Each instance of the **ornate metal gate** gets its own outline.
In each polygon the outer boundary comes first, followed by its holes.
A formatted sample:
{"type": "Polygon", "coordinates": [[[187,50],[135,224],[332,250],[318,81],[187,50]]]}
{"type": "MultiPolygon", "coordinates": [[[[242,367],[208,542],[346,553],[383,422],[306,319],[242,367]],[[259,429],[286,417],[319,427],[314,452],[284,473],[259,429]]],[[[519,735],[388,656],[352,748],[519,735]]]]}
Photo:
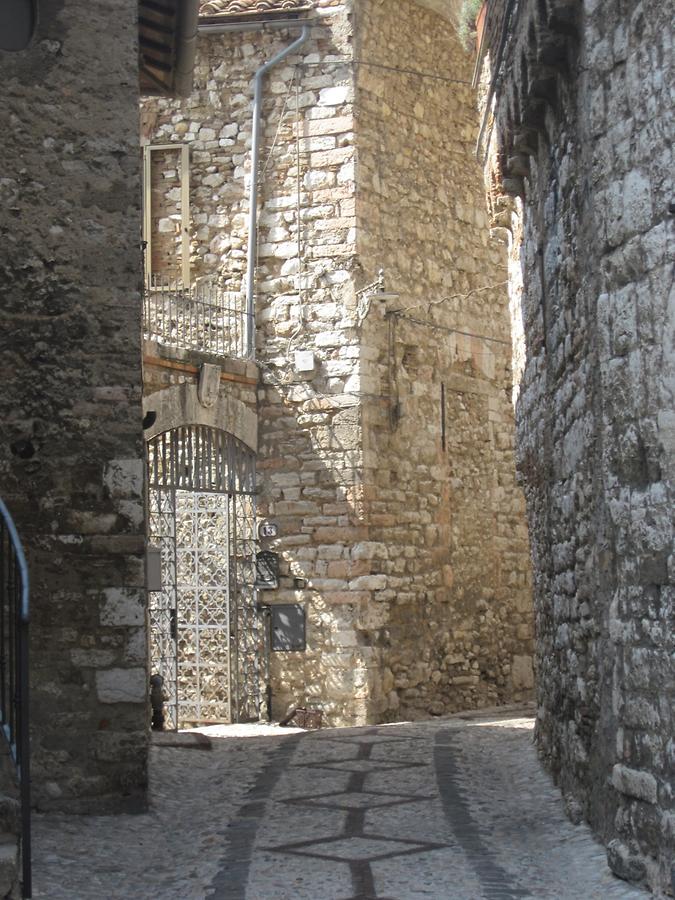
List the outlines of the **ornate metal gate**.
{"type": "Polygon", "coordinates": [[[149,482],[149,540],[161,550],[162,588],[150,593],[151,657],[152,674],[162,676],[167,724],[171,728],[199,723],[247,721],[259,719],[267,674],[266,634],[262,616],[257,610],[256,589],[255,454],[229,433],[202,426],[187,426],[157,435],[148,444],[149,482]]]}

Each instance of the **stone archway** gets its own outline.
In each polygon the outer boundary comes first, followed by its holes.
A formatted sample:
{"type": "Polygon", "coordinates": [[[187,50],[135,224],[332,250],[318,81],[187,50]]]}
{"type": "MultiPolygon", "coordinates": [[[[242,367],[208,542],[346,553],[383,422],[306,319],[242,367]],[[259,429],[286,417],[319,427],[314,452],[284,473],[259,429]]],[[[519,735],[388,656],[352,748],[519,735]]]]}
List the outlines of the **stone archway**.
{"type": "Polygon", "coordinates": [[[185,382],[155,392],[143,398],[143,415],[154,413],[154,418],[145,430],[145,438],[149,440],[161,433],[183,426],[196,426],[200,425],[228,432],[256,453],[258,448],[257,416],[245,404],[229,394],[219,391],[215,400],[209,404],[200,399],[199,387],[195,384],[185,382]]]}

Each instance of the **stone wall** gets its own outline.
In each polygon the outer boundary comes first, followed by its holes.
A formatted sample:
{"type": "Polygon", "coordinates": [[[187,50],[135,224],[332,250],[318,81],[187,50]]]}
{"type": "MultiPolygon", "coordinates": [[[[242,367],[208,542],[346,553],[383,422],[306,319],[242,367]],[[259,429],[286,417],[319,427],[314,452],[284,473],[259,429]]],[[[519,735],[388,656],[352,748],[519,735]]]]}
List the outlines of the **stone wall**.
{"type": "Polygon", "coordinates": [[[3,388],[1,400],[0,492],[15,516],[28,553],[32,585],[32,701],[34,797],[39,807],[98,812],[140,808],[145,802],[147,738],[142,435],[141,431],[139,150],[137,105],[136,2],[93,5],[76,0],[70,4],[41,3],[39,32],[28,50],[2,56],[3,103],[0,118],[3,135],[0,272],[3,299],[0,312],[3,388]]]}
{"type": "MultiPolygon", "coordinates": [[[[487,243],[479,167],[463,160],[477,131],[469,88],[442,83],[421,113],[414,109],[427,85],[406,77],[350,65],[356,52],[389,65],[420,25],[441,30],[431,50],[444,48],[443,70],[469,69],[469,61],[442,20],[410,3],[400,21],[388,4],[344,4],[321,2],[308,44],[271,73],[265,86],[257,308],[260,515],[280,524],[281,588],[262,597],[265,602],[302,602],[308,613],[307,652],[272,654],[273,713],[283,715],[291,704],[319,703],[329,724],[358,724],[404,713],[422,715],[528,696],[531,680],[531,616],[523,501],[514,484],[506,296],[503,247],[487,243]],[[390,288],[400,292],[400,307],[455,294],[442,310],[415,312],[440,324],[497,338],[495,342],[424,330],[407,320],[398,322],[397,373],[407,406],[397,429],[390,429],[389,326],[372,286],[382,265],[390,288]],[[448,440],[440,450],[440,372],[446,372],[448,440]],[[415,198],[406,178],[425,183],[430,173],[441,182],[441,193],[428,186],[415,198]],[[418,122],[417,148],[401,137],[409,122],[418,122]],[[382,87],[394,109],[388,120],[379,109],[382,87]],[[374,166],[379,166],[386,196],[373,190],[374,166]],[[310,353],[314,366],[297,365],[296,351],[310,353]],[[489,585],[481,576],[485,558],[491,562],[489,585]],[[397,458],[406,490],[394,483],[397,458]],[[401,241],[394,232],[403,219],[409,223],[401,241]],[[383,29],[387,46],[377,44],[377,29],[383,29]],[[431,371],[428,347],[441,368],[431,371]],[[397,32],[408,15],[414,25],[397,32]],[[360,36],[354,51],[354,21],[360,36]]],[[[246,257],[252,77],[259,66],[295,38],[293,33],[253,32],[200,37],[195,93],[186,101],[144,101],[145,136],[154,143],[189,142],[191,154],[192,261],[196,278],[214,278],[232,294],[241,293],[246,257]]],[[[404,54],[412,68],[425,68],[430,45],[415,37],[404,54]]]]}
{"type": "MultiPolygon", "coordinates": [[[[353,585],[365,565],[350,558],[350,545],[365,535],[358,504],[361,461],[359,403],[348,382],[358,370],[359,352],[352,273],[355,267],[353,93],[349,66],[351,30],[346,6],[325,0],[316,5],[321,24],[315,25],[301,56],[289,57],[265,81],[257,299],[259,389],[259,516],[279,522],[280,538],[270,546],[281,554],[280,589],[260,597],[266,602],[302,602],[307,608],[307,652],[272,654],[273,713],[284,716],[289,706],[318,701],[330,722],[363,723],[370,716],[366,671],[373,654],[356,646],[354,620],[365,597],[353,585]],[[314,353],[315,368],[299,373],[294,364],[296,349],[314,353]],[[297,588],[295,578],[303,579],[304,588],[297,588]]],[[[200,37],[194,92],[186,101],[144,101],[145,136],[152,142],[188,142],[190,149],[192,268],[195,278],[213,278],[233,295],[241,294],[248,234],[252,79],[259,66],[296,38],[295,32],[252,32],[200,37]]],[[[175,187],[167,169],[166,194],[175,187]]]]}
{"type": "MultiPolygon", "coordinates": [[[[670,11],[658,2],[524,3],[509,28],[504,82],[499,84],[494,109],[493,171],[518,198],[513,214],[514,258],[515,311],[523,317],[525,361],[518,408],[519,466],[525,485],[534,562],[539,700],[537,738],[542,757],[560,784],[572,817],[586,817],[608,845],[608,862],[618,875],[672,893],[675,809],[673,797],[673,465],[675,441],[672,406],[674,382],[672,262],[672,101],[666,87],[673,69],[670,11]]],[[[496,69],[497,42],[491,43],[489,65],[496,69]]],[[[490,14],[497,19],[507,7],[494,3],[490,14]]]]}
{"type": "Polygon", "coordinates": [[[369,611],[370,633],[376,621],[385,664],[383,705],[387,716],[420,716],[526,699],[532,686],[532,609],[524,499],[515,482],[505,247],[488,235],[481,171],[473,153],[478,125],[470,82],[471,62],[449,21],[406,0],[395,5],[366,2],[357,5],[357,57],[369,63],[358,67],[357,100],[358,193],[357,224],[359,259],[369,280],[384,268],[387,288],[397,295],[382,302],[375,296],[363,330],[361,388],[364,406],[365,487],[372,573],[382,580],[369,611]]]}

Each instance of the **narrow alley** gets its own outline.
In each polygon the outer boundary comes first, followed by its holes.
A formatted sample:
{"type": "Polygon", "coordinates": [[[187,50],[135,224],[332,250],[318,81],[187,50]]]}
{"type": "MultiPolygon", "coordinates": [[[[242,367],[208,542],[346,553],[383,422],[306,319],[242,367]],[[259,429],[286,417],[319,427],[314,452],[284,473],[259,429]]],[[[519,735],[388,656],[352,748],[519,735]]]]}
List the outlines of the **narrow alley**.
{"type": "Polygon", "coordinates": [[[151,810],[141,816],[73,817],[56,814],[35,816],[35,897],[56,900],[200,900],[344,900],[438,898],[457,900],[494,900],[529,897],[556,900],[616,900],[645,897],[645,893],[614,878],[607,867],[605,853],[585,825],[574,826],[565,815],[559,793],[539,765],[532,742],[533,719],[529,708],[457,715],[419,723],[310,732],[257,725],[204,728],[198,733],[160,735],[152,751],[151,810]]]}

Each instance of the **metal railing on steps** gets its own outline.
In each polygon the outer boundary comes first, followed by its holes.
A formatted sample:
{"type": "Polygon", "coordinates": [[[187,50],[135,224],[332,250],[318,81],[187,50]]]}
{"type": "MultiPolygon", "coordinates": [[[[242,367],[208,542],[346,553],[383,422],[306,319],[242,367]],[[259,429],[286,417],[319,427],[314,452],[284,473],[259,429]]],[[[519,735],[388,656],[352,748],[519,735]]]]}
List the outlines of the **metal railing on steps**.
{"type": "Polygon", "coordinates": [[[0,498],[0,728],[6,740],[17,778],[20,798],[21,840],[22,898],[32,898],[30,791],[29,687],[29,578],[25,554],[13,520],[4,502],[0,498]]]}

